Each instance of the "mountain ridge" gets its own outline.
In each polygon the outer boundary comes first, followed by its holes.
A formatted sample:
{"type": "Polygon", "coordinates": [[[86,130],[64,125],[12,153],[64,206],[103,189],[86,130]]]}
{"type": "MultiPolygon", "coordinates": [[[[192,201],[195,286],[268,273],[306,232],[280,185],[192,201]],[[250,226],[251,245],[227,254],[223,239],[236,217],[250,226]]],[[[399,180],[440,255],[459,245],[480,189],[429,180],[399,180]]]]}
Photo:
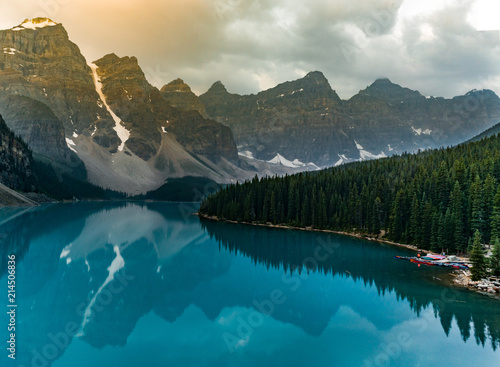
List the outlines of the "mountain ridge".
{"type": "Polygon", "coordinates": [[[474,91],[450,99],[423,96],[420,92],[399,85],[386,78],[379,78],[347,100],[341,100],[321,72],[313,71],[294,81],[281,83],[272,88],[250,95],[230,94],[221,82],[216,82],[199,97],[210,117],[232,128],[239,151],[247,151],[257,159],[268,160],[279,154],[291,161],[295,159],[311,162],[324,167],[371,157],[387,156],[403,152],[459,144],[491,126],[495,119],[500,119],[500,101],[497,95],[490,90],[474,91]]]}

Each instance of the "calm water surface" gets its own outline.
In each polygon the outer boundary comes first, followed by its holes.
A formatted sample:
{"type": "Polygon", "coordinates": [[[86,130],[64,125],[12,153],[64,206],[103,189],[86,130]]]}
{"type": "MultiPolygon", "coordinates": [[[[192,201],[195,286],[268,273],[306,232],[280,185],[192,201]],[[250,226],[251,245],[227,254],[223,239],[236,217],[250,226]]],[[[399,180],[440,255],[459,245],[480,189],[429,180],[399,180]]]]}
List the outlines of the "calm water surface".
{"type": "MultiPolygon", "coordinates": [[[[29,210],[0,209],[0,281],[5,306],[7,297],[7,254],[17,254],[17,300],[16,361],[9,361],[5,347],[1,347],[0,366],[76,367],[84,366],[395,366],[500,366],[500,301],[459,289],[443,286],[439,280],[448,276],[446,271],[395,260],[394,255],[412,254],[407,250],[329,234],[312,233],[201,221],[190,214],[197,209],[191,204],[78,203],[53,205],[29,210]]],[[[3,344],[7,339],[7,315],[2,311],[0,328],[3,344]]]]}

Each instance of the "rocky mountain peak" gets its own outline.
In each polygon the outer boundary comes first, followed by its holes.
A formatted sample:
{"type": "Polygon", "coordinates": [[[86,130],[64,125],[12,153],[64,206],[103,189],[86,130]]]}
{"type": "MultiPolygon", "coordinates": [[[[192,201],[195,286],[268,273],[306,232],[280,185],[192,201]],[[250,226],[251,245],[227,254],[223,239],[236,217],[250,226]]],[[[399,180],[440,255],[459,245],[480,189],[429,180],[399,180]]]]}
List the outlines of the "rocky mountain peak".
{"type": "Polygon", "coordinates": [[[93,62],[99,69],[96,71],[101,78],[107,78],[111,76],[117,83],[123,87],[133,88],[137,86],[148,90],[152,88],[139,65],[137,58],[133,56],[129,57],[129,56],[120,57],[113,53],[106,55],[100,59],[93,62]]]}
{"type": "Polygon", "coordinates": [[[132,69],[136,71],[140,71],[141,70],[139,66],[137,58],[133,56],[129,57],[129,56],[120,57],[113,53],[104,56],[98,60],[93,62],[99,67],[108,67],[114,65],[118,66],[122,68],[132,69]]]}
{"type": "MultiPolygon", "coordinates": [[[[77,45],[71,42],[66,31],[63,26],[47,18],[27,19],[14,28],[0,31],[0,62],[0,93],[5,97],[11,94],[19,94],[40,102],[46,105],[64,125],[66,137],[71,137],[75,132],[79,134],[86,130],[94,131],[95,124],[100,124],[99,131],[113,134],[111,117],[100,103],[90,68],[77,45]]],[[[96,132],[94,139],[99,136],[100,132],[96,132]]]]}
{"type": "Polygon", "coordinates": [[[335,91],[331,87],[329,82],[322,72],[318,71],[311,71],[302,78],[291,82],[286,82],[279,85],[273,89],[280,91],[286,95],[287,95],[287,92],[294,93],[294,95],[299,92],[304,93],[311,93],[315,95],[322,95],[322,97],[327,97],[332,99],[339,103],[340,100],[335,91]]]}
{"type": "Polygon", "coordinates": [[[300,100],[301,107],[307,110],[319,108],[333,108],[341,102],[339,97],[331,87],[328,81],[322,72],[316,71],[312,71],[302,78],[292,81],[282,83],[273,88],[263,91],[256,95],[264,100],[271,100],[276,99],[280,100],[283,98],[287,99],[300,100]]]}
{"type": "Polygon", "coordinates": [[[419,98],[425,98],[417,91],[412,90],[408,88],[401,87],[400,85],[394,83],[388,78],[381,78],[376,80],[369,86],[363,91],[359,92],[365,95],[385,100],[389,102],[405,100],[419,98]]]}
{"type": "Polygon", "coordinates": [[[303,79],[309,81],[313,81],[317,83],[317,84],[322,83],[324,83],[329,84],[327,79],[322,72],[318,71],[312,71],[308,73],[303,79]]]}
{"type": "Polygon", "coordinates": [[[191,89],[182,79],[178,78],[163,86],[160,92],[163,98],[169,102],[172,106],[184,109],[185,110],[194,110],[199,112],[202,116],[207,117],[207,114],[203,105],[200,101],[198,97],[191,91],[191,89]]]}
{"type": "Polygon", "coordinates": [[[38,18],[29,19],[25,19],[21,24],[17,26],[12,28],[12,30],[17,31],[19,31],[27,29],[36,30],[42,28],[56,26],[61,24],[52,21],[51,19],[43,17],[36,17],[38,18]]]}
{"type": "Polygon", "coordinates": [[[489,97],[493,97],[498,98],[498,97],[495,92],[491,91],[493,90],[485,89],[480,90],[476,89],[472,89],[472,90],[466,93],[465,96],[474,96],[489,97]]]}
{"type": "Polygon", "coordinates": [[[117,62],[121,59],[114,53],[111,53],[104,56],[98,60],[94,61],[94,63],[98,64],[107,64],[117,62]]]}
{"type": "Polygon", "coordinates": [[[373,85],[381,86],[384,85],[396,85],[396,84],[392,82],[389,78],[385,77],[383,77],[375,80],[372,84],[373,85]]]}
{"type": "Polygon", "coordinates": [[[228,93],[228,92],[226,88],[221,81],[216,81],[209,89],[206,93],[228,93]]]}
{"type": "Polygon", "coordinates": [[[191,92],[191,88],[181,79],[177,78],[161,88],[161,92],[191,92]]]}

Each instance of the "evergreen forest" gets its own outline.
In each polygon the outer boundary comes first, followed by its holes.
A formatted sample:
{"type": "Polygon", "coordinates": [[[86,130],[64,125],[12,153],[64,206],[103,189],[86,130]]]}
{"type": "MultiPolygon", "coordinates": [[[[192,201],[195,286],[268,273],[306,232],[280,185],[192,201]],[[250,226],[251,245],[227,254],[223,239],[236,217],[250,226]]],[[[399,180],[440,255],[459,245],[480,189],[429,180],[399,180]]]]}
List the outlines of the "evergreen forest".
{"type": "Polygon", "coordinates": [[[319,171],[280,177],[255,178],[247,182],[230,185],[204,198],[200,208],[200,214],[233,221],[259,223],[353,232],[383,237],[396,242],[412,244],[424,249],[454,253],[466,253],[472,249],[472,237],[478,231],[483,243],[493,243],[500,233],[500,135],[453,147],[433,150],[369,161],[352,163],[319,171]]]}

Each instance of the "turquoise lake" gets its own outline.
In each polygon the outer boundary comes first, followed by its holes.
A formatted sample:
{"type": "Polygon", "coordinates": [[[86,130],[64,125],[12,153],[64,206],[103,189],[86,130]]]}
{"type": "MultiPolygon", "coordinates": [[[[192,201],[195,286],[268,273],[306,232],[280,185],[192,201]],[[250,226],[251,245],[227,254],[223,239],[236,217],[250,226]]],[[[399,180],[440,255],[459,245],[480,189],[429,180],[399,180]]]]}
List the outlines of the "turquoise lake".
{"type": "Polygon", "coordinates": [[[214,222],[200,219],[192,214],[197,208],[195,204],[161,203],[82,203],[43,206],[31,209],[0,209],[0,276],[3,304],[7,303],[7,255],[16,254],[16,361],[6,357],[8,315],[2,311],[0,322],[2,342],[0,366],[74,367],[127,366],[482,366],[500,366],[500,301],[462,289],[444,285],[450,271],[395,260],[393,256],[413,254],[410,250],[331,234],[277,229],[214,222]]]}

